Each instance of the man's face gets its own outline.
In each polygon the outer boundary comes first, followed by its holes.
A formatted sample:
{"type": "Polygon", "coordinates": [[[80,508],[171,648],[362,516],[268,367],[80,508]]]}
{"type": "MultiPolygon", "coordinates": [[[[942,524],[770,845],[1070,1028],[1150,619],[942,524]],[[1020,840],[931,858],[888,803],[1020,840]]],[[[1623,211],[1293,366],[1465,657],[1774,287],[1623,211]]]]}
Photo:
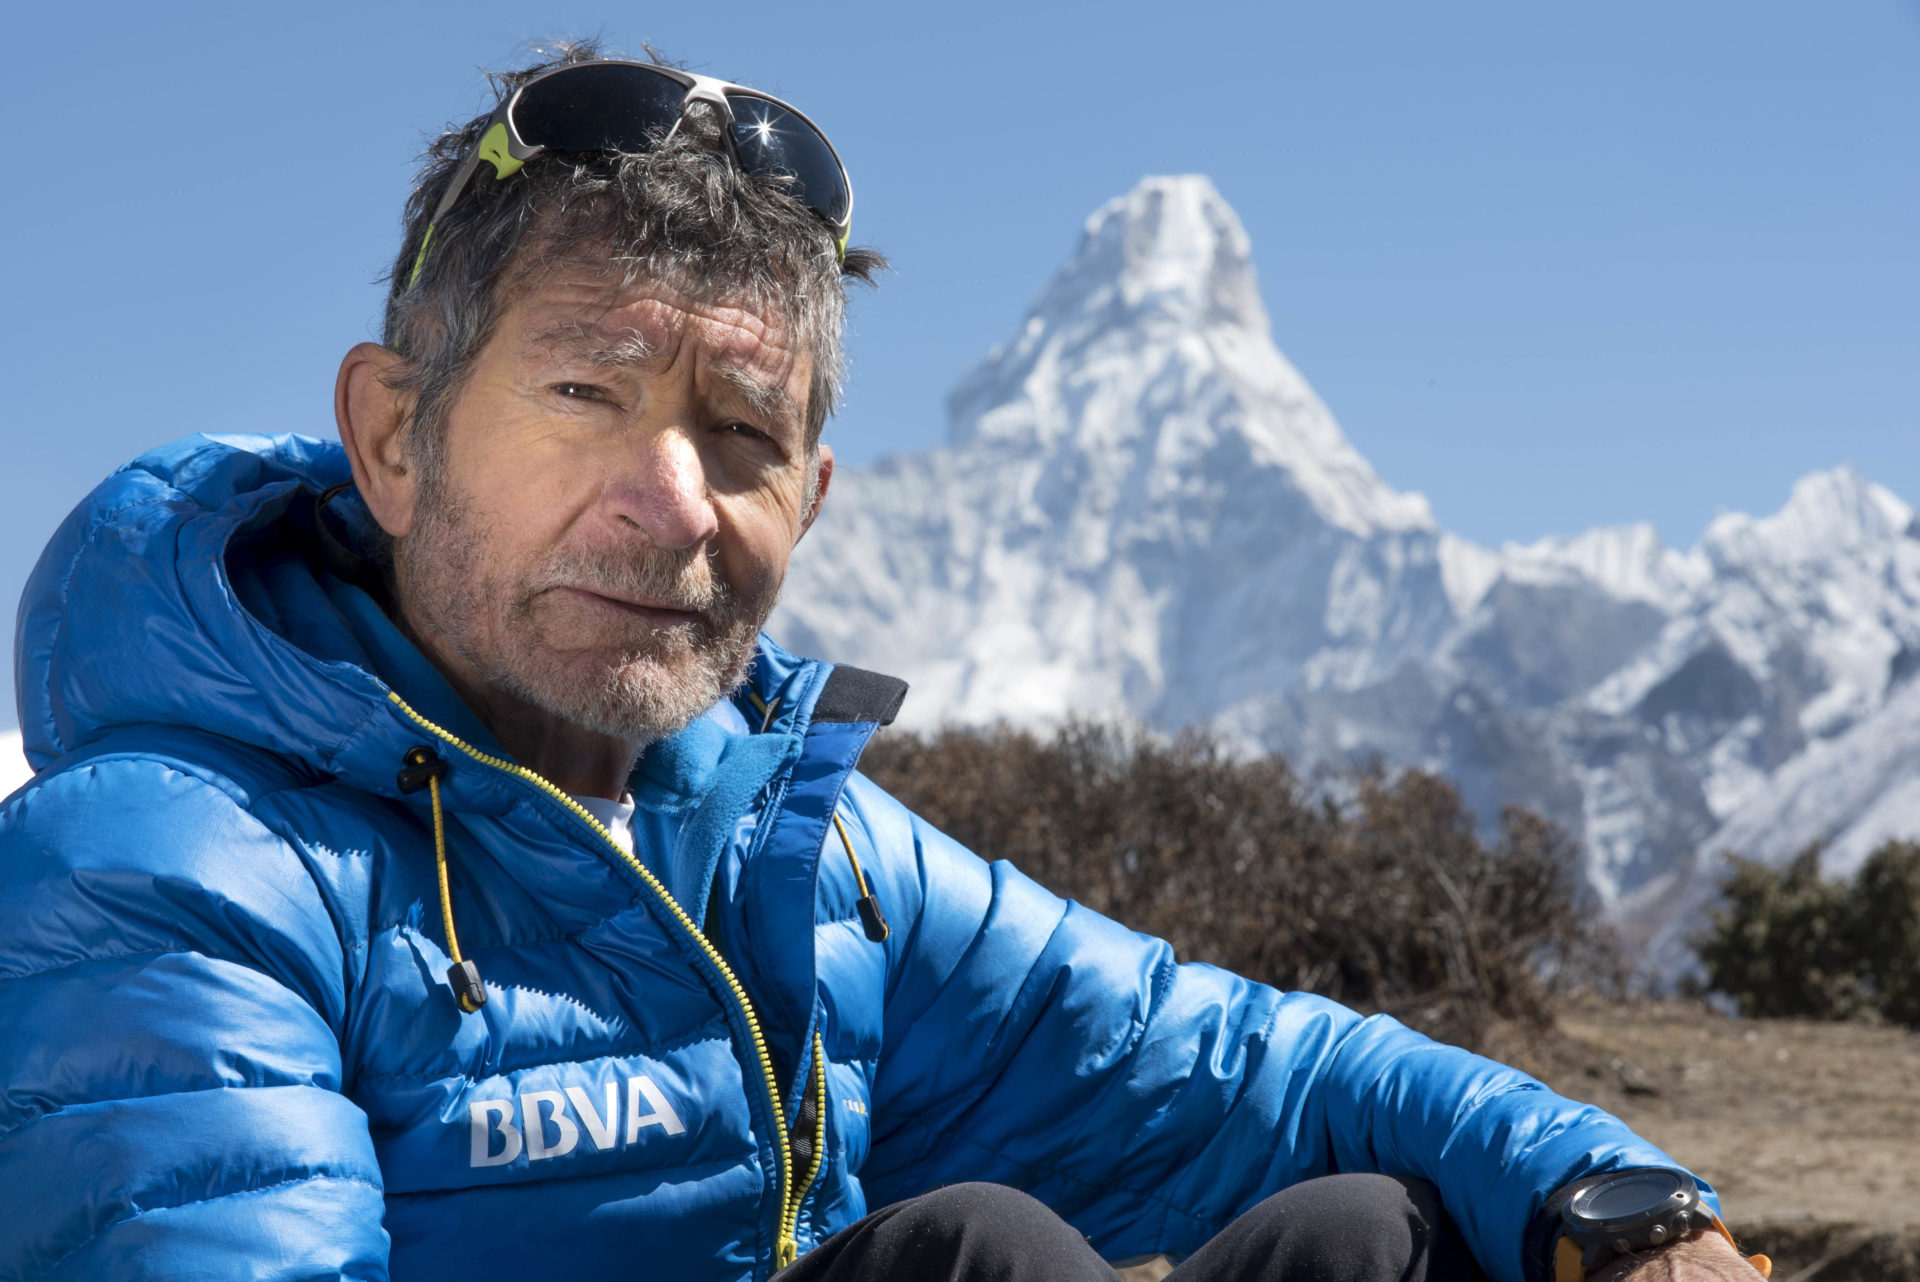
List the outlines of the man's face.
{"type": "Polygon", "coordinates": [[[467,676],[571,724],[621,738],[651,740],[676,732],[738,683],[750,662],[756,633],[775,602],[792,548],[805,527],[812,468],[803,428],[811,364],[779,319],[646,284],[627,286],[565,271],[549,274],[512,301],[446,418],[441,466],[422,479],[412,529],[398,548],[402,605],[411,626],[456,655],[467,676]]]}

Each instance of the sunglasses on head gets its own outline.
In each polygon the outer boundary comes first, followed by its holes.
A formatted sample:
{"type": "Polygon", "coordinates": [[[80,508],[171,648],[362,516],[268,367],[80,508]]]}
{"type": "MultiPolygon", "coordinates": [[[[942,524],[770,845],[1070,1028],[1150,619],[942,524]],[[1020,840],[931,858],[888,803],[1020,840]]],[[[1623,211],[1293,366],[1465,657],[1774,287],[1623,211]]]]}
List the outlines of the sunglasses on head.
{"type": "Polygon", "coordinates": [[[408,281],[409,289],[419,278],[436,226],[464,193],[482,161],[492,164],[496,180],[505,180],[543,151],[645,151],[677,130],[688,106],[704,101],[720,113],[730,152],[743,171],[755,177],[778,177],[786,190],[829,226],[843,262],[849,238],[852,194],[846,170],[826,136],[803,113],[776,97],[735,84],[650,63],[607,60],[571,64],[544,71],[521,84],[496,108],[475,147],[462,162],[430,219],[408,281]]]}

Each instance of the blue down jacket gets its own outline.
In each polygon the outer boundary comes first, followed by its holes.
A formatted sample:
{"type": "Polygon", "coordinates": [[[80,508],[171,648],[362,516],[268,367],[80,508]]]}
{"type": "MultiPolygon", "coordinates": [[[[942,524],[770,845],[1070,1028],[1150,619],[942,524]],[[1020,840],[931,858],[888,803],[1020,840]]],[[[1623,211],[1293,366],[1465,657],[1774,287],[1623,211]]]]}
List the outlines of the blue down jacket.
{"type": "Polygon", "coordinates": [[[626,858],[580,808],[507,757],[357,585],[351,548],[369,532],[351,492],[320,509],[315,494],[349,476],[338,446],[286,437],[188,440],[150,453],[107,479],[59,529],[35,571],[19,615],[16,683],[33,780],[0,807],[0,1278],[756,1278],[875,1207],[951,1181],[990,1180],[1025,1188],[1063,1213],[1110,1258],[1189,1251],[1266,1194],[1327,1171],[1378,1170],[1430,1178],[1496,1279],[1521,1282],[1525,1231],[1549,1191],[1588,1170],[1672,1162],[1603,1112],[1560,1099],[1526,1076],[1310,995],[1284,994],[1196,964],[959,847],[853,771],[862,746],[898,700],[898,683],[763,647],[747,691],[642,759],[633,781],[638,857],[626,858]],[[452,916],[489,999],[465,1014],[449,988],[428,792],[403,792],[396,773],[416,745],[443,759],[452,916]],[[881,942],[862,923],[854,855],[892,930],[881,942]]]}

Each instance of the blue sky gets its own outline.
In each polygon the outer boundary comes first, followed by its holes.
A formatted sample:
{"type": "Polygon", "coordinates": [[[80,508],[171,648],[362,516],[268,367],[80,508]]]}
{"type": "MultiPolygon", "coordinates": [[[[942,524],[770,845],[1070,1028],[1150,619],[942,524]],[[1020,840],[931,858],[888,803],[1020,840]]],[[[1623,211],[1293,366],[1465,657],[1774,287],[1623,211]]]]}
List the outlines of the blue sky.
{"type": "Polygon", "coordinates": [[[101,474],[148,445],[196,430],[331,432],[330,389],[339,354],[372,333],[412,162],[428,131],[491,106],[480,69],[523,62],[529,40],[597,32],[631,48],[646,40],[697,67],[789,96],[828,130],[854,173],[857,239],[886,249],[898,270],[855,306],[852,395],[829,439],[854,464],[942,439],[944,393],[965,365],[1007,335],[1097,206],[1151,172],[1207,172],[1248,225],[1277,339],[1388,482],[1428,494],[1442,523],[1480,541],[1520,540],[1640,519],[1686,546],[1717,510],[1771,511],[1804,472],[1851,461],[1913,503],[1920,491],[1920,0],[1619,2],[1049,4],[612,6],[571,3],[106,4],[83,0],[13,16],[0,239],[6,254],[0,412],[0,600],[12,604],[47,532],[101,474]]]}

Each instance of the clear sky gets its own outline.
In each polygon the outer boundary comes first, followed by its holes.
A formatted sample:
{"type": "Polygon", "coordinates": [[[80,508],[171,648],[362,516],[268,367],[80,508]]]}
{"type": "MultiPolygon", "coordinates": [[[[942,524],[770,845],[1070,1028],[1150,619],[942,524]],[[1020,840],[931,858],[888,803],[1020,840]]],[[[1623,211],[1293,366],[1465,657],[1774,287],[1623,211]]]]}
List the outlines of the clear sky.
{"type": "Polygon", "coordinates": [[[1718,510],[1772,511],[1799,474],[1847,462],[1920,504],[1920,0],[1630,0],[1572,6],[1527,0],[1214,3],[721,4],[460,3],[112,4],[25,5],[9,19],[0,229],[5,305],[0,325],[0,600],[11,606],[49,530],[103,473],[148,445],[196,430],[332,432],[330,393],[338,356],[373,331],[413,160],[429,131],[492,106],[480,69],[516,65],[538,39],[597,32],[790,97],[833,136],[855,178],[855,239],[887,250],[898,270],[856,305],[851,396],[829,439],[854,464],[943,439],[945,392],[966,365],[1009,333],[1095,207],[1151,172],[1207,172],[1249,227],[1277,339],[1389,483],[1428,494],[1443,525],[1488,543],[1645,519],[1684,547],[1718,510]]]}

